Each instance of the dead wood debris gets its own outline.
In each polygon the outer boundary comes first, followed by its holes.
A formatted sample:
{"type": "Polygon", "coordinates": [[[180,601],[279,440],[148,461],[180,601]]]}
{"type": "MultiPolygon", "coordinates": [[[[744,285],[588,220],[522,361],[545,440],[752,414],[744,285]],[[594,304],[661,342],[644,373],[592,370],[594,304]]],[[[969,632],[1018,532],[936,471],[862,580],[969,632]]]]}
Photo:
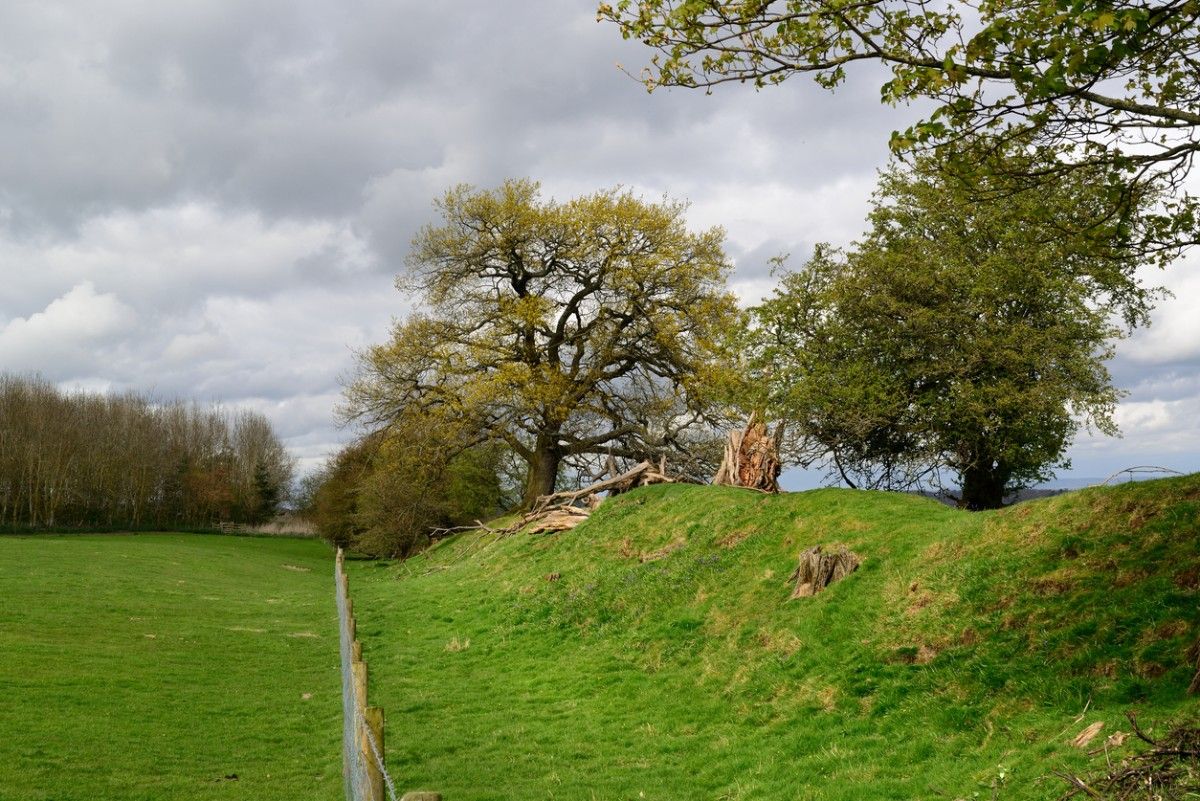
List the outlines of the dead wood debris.
{"type": "Polygon", "coordinates": [[[861,562],[860,558],[844,545],[833,546],[827,552],[820,545],[804,550],[799,557],[799,564],[787,581],[795,583],[795,587],[789,600],[804,597],[811,597],[833,583],[840,580],[856,570],[861,562]]]}
{"type": "MultiPolygon", "coordinates": [[[[1151,747],[1146,751],[1126,757],[1115,765],[1108,761],[1109,751],[1104,748],[1107,766],[1103,772],[1086,778],[1063,772],[1055,774],[1071,787],[1062,797],[1062,801],[1079,795],[1107,801],[1133,801],[1137,799],[1152,799],[1159,801],[1193,798],[1200,792],[1200,722],[1192,720],[1173,724],[1165,735],[1156,739],[1149,736],[1140,726],[1134,713],[1128,711],[1126,715],[1136,737],[1151,747]]],[[[1124,738],[1113,744],[1119,746],[1124,738]]]]}
{"type": "Polygon", "coordinates": [[[783,424],[777,425],[774,432],[769,431],[767,425],[753,413],[743,431],[729,431],[722,463],[712,483],[718,485],[744,487],[770,493],[779,493],[778,478],[782,468],[780,454],[784,430],[783,424]]]}
{"type": "Polygon", "coordinates": [[[477,521],[476,525],[436,530],[429,536],[435,540],[461,531],[481,530],[500,535],[509,535],[524,531],[531,534],[550,533],[572,529],[587,518],[603,499],[601,495],[605,493],[610,497],[642,486],[665,483],[674,483],[678,480],[667,475],[664,460],[657,465],[644,461],[627,471],[576,490],[562,491],[540,497],[529,511],[504,528],[493,529],[477,521]]]}
{"type": "Polygon", "coordinates": [[[664,483],[674,483],[675,479],[666,474],[664,460],[657,465],[644,461],[627,471],[576,490],[562,491],[540,497],[529,512],[506,528],[503,533],[510,534],[524,530],[532,534],[557,532],[573,528],[587,518],[603,499],[600,494],[606,493],[608,497],[626,492],[638,487],[664,483]]]}
{"type": "Polygon", "coordinates": [[[1072,741],[1072,745],[1077,748],[1084,749],[1099,734],[1104,725],[1103,721],[1096,721],[1080,732],[1072,741]]]}
{"type": "Polygon", "coordinates": [[[474,524],[435,529],[429,533],[429,539],[433,542],[443,539],[458,533],[469,531],[482,531],[495,533],[497,530],[491,528],[482,522],[477,520],[474,524]]]}

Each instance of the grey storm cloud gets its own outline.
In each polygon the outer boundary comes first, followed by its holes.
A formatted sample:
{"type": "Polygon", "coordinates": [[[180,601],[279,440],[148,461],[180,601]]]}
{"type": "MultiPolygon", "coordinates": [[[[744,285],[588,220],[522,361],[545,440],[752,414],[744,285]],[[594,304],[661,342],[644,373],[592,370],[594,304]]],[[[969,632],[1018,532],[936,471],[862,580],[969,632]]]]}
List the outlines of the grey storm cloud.
{"type": "MultiPolygon", "coordinates": [[[[801,78],[763,92],[735,85],[713,93],[646,90],[617,66],[636,72],[647,52],[596,20],[592,0],[444,4],[389,0],[215,0],[68,2],[0,3],[0,275],[0,369],[39,373],[66,386],[130,389],[256,408],[271,416],[296,454],[310,465],[350,435],[332,422],[342,382],[353,370],[355,350],[381,340],[409,305],[392,287],[414,233],[432,219],[431,200],[458,182],[488,187],[515,175],[533,177],[558,199],[619,184],[650,197],[688,198],[693,225],[726,227],[736,290],[749,301],[770,291],[770,259],[786,253],[799,265],[818,241],[846,245],[859,234],[876,171],[886,163],[888,133],[918,118],[920,110],[879,103],[880,73],[859,69],[832,95],[801,78]]],[[[1200,286],[1183,282],[1151,330],[1123,344],[1113,374],[1130,389],[1125,440],[1081,443],[1082,463],[1099,447],[1111,461],[1179,428],[1200,397],[1196,379],[1200,337],[1185,302],[1200,286]]],[[[1200,443],[1180,459],[1196,464],[1200,443]]]]}

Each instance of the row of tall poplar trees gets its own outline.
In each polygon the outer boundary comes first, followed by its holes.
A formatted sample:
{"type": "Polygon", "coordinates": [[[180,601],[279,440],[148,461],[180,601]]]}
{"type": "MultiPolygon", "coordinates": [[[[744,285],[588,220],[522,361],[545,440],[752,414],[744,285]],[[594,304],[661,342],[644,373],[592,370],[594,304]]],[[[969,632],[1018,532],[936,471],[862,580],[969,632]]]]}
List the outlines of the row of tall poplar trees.
{"type": "Polygon", "coordinates": [[[266,418],[260,414],[178,402],[160,402],[138,393],[110,394],[64,392],[49,382],[33,377],[0,375],[0,526],[10,530],[55,528],[126,529],[209,527],[225,521],[254,525],[273,517],[292,483],[294,463],[266,418]]]}

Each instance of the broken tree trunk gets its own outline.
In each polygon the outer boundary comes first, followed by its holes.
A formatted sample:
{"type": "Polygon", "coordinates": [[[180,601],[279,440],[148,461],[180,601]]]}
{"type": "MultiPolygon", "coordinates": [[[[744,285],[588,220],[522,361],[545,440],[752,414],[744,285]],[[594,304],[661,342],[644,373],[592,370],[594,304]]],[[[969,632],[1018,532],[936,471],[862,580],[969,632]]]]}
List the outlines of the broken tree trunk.
{"type": "Polygon", "coordinates": [[[730,431],[722,463],[712,484],[745,487],[771,493],[779,491],[778,478],[781,471],[780,450],[784,428],[782,423],[778,424],[774,432],[770,432],[765,422],[758,420],[757,415],[752,414],[744,431],[730,431]]]}
{"type": "Polygon", "coordinates": [[[790,599],[813,596],[831,584],[840,580],[856,570],[862,561],[844,545],[840,545],[826,553],[821,546],[815,546],[804,551],[800,554],[798,566],[789,579],[796,582],[790,599]]]}

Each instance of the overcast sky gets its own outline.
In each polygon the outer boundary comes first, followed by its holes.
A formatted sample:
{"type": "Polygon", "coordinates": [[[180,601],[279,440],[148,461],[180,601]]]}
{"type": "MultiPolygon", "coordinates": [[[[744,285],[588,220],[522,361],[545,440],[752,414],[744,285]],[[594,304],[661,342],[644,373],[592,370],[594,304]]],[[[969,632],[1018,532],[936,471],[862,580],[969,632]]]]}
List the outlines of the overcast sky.
{"type": "MultiPolygon", "coordinates": [[[[847,243],[858,235],[877,169],[887,161],[887,135],[916,117],[914,110],[880,105],[878,75],[861,69],[833,96],[801,78],[762,92],[738,86],[703,92],[647,92],[616,65],[637,69],[647,54],[596,19],[593,0],[434,3],[405,0],[262,0],[68,3],[10,0],[0,9],[0,371],[35,372],[67,388],[126,389],[257,409],[269,416],[304,467],[310,467],[352,435],[335,427],[333,412],[356,349],[385,339],[391,318],[406,314],[406,300],[391,286],[415,229],[432,220],[431,199],[459,181],[489,188],[506,177],[533,177],[558,199],[621,183],[655,200],[665,194],[692,201],[689,219],[696,227],[725,226],[739,294],[752,299],[769,289],[768,257],[785,251],[800,261],[816,241],[847,243]]],[[[1102,476],[1136,463],[1200,470],[1200,259],[1154,276],[1177,294],[1159,307],[1153,327],[1122,344],[1112,372],[1129,394],[1119,411],[1123,439],[1081,438],[1072,451],[1075,476],[1102,476]]]]}

